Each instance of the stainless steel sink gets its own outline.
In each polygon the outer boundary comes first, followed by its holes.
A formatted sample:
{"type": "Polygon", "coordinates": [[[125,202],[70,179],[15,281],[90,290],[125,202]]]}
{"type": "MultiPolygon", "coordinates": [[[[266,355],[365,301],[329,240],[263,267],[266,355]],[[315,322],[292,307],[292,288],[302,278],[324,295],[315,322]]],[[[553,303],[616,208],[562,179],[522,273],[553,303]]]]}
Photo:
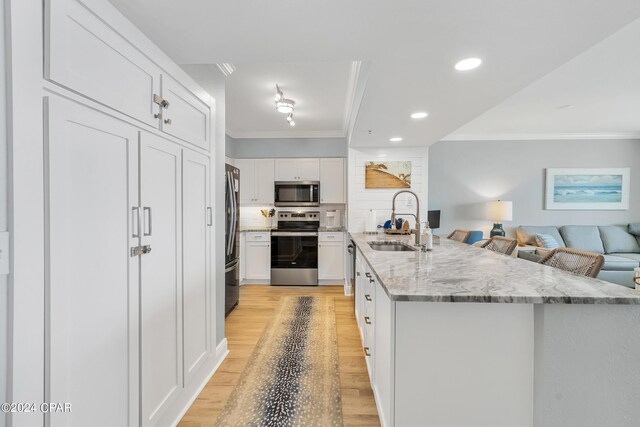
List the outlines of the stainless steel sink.
{"type": "Polygon", "coordinates": [[[372,241],[367,243],[373,250],[382,251],[415,251],[418,249],[407,244],[401,242],[389,241],[372,241]]]}

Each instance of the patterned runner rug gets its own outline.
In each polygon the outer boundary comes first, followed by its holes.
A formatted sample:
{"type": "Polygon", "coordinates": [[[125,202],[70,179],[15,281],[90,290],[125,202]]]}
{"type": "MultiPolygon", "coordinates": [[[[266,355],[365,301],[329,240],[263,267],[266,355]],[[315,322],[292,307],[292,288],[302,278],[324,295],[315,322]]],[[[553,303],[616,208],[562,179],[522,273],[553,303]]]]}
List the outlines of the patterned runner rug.
{"type": "Polygon", "coordinates": [[[332,297],[317,297],[303,296],[282,298],[272,319],[265,329],[225,407],[215,423],[219,426],[343,426],[334,301],[332,297]]]}

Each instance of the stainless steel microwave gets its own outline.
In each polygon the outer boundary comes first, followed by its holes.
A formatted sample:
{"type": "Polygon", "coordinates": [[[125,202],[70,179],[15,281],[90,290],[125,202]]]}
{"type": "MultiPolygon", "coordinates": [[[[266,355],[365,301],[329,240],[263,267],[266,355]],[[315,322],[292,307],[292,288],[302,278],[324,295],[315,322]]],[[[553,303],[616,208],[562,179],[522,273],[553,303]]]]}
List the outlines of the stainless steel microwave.
{"type": "Polygon", "coordinates": [[[275,181],[275,206],[286,207],[294,207],[319,206],[320,202],[319,188],[320,184],[319,181],[275,181]]]}

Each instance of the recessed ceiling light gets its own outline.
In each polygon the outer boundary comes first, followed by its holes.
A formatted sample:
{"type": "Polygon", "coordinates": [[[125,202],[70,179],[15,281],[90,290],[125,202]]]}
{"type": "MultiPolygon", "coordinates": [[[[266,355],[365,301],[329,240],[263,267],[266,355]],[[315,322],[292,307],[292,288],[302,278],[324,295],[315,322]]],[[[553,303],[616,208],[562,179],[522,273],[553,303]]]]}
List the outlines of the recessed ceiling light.
{"type": "Polygon", "coordinates": [[[402,141],[402,138],[400,137],[393,137],[388,140],[391,142],[398,142],[402,141]]]}
{"type": "Polygon", "coordinates": [[[468,58],[463,60],[462,60],[455,64],[455,69],[459,71],[464,71],[471,70],[476,68],[482,64],[482,60],[479,58],[468,58]]]}
{"type": "Polygon", "coordinates": [[[426,112],[417,112],[412,114],[411,113],[411,118],[415,119],[419,119],[424,118],[428,116],[428,113],[426,112]]]}

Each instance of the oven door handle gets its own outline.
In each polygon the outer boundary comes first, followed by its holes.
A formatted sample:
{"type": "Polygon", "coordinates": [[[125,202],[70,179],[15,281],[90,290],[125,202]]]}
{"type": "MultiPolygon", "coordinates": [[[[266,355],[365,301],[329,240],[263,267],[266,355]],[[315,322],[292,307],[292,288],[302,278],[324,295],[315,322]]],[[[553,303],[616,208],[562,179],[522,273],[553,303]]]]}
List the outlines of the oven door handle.
{"type": "Polygon", "coordinates": [[[272,232],[271,235],[274,236],[278,237],[282,236],[287,237],[308,236],[318,236],[318,232],[272,232]]]}

